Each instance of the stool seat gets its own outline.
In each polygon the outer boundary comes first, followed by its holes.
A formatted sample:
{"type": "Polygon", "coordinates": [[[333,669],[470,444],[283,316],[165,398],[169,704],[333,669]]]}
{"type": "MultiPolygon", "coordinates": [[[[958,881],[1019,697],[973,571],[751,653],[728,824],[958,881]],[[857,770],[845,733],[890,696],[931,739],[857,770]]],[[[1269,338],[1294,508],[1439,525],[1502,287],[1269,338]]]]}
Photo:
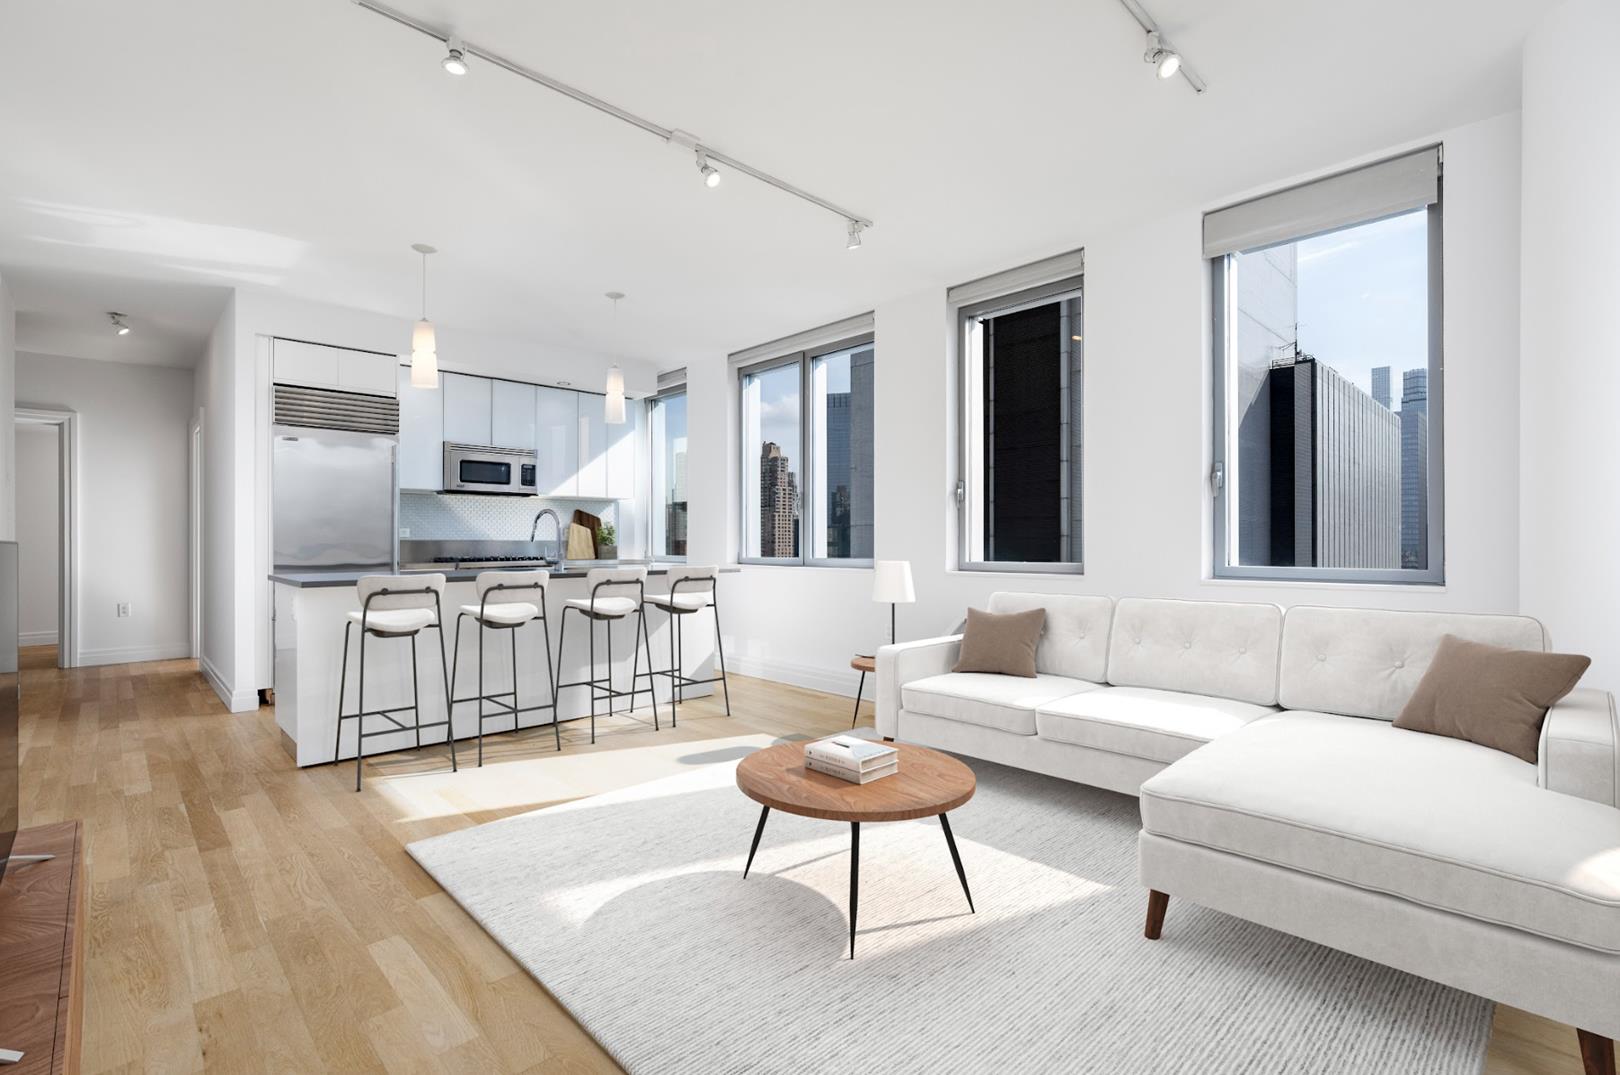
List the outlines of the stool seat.
{"type": "Polygon", "coordinates": [[[574,598],[567,601],[566,606],[591,615],[599,619],[608,618],[621,618],[637,611],[638,605],[636,600],[628,597],[596,597],[593,604],[592,598],[574,598]]]}
{"type": "Polygon", "coordinates": [[[646,595],[645,602],[663,611],[696,612],[711,605],[710,593],[704,592],[695,592],[693,593],[679,593],[672,596],[667,593],[646,595]]]}
{"type": "Polygon", "coordinates": [[[539,617],[540,613],[536,605],[524,601],[484,605],[482,610],[479,604],[470,604],[461,606],[460,612],[490,625],[503,626],[517,626],[539,617]]]}
{"type": "Polygon", "coordinates": [[[433,610],[424,608],[401,608],[397,609],[375,609],[368,611],[350,611],[348,617],[351,621],[362,626],[371,633],[392,637],[410,635],[434,624],[436,620],[433,610]]]}

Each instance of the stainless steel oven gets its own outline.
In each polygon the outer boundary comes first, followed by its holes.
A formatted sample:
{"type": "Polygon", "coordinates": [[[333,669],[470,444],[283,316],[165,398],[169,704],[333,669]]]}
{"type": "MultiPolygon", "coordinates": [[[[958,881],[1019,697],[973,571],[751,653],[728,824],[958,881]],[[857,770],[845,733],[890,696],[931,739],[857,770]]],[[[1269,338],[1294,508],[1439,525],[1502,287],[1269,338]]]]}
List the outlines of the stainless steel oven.
{"type": "Polygon", "coordinates": [[[443,492],[451,492],[532,496],[536,494],[537,455],[529,450],[445,443],[444,451],[443,492]]]}

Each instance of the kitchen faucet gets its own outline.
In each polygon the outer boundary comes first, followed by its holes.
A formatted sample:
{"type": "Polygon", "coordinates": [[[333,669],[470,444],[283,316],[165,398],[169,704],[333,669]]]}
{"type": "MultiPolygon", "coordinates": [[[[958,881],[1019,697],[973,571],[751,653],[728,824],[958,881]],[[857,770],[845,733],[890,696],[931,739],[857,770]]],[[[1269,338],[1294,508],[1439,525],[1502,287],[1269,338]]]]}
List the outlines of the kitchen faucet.
{"type": "Polygon", "coordinates": [[[561,563],[562,542],[561,523],[560,516],[552,509],[548,507],[540,510],[534,518],[531,528],[530,543],[535,542],[540,521],[543,517],[548,515],[553,519],[559,548],[556,560],[561,563]]]}

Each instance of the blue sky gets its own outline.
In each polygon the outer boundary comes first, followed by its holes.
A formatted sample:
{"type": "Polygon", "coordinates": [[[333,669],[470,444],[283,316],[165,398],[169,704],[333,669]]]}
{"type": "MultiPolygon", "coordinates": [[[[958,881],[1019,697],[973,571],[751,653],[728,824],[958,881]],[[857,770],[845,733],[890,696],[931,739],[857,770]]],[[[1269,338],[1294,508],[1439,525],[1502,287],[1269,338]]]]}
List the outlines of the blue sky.
{"type": "Polygon", "coordinates": [[[1425,211],[1419,210],[1382,221],[1298,242],[1298,334],[1301,348],[1339,371],[1370,394],[1372,367],[1391,366],[1391,390],[1398,408],[1402,370],[1427,366],[1427,224],[1425,211]]]}

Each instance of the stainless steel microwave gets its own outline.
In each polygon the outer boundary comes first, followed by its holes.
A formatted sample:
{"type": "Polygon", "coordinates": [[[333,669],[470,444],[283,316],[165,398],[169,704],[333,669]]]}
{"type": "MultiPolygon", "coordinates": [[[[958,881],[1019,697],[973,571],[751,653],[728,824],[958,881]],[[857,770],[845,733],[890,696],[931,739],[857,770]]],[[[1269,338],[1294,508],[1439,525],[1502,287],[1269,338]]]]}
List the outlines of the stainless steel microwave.
{"type": "Polygon", "coordinates": [[[529,450],[445,443],[444,451],[443,492],[536,496],[537,455],[529,450]]]}

